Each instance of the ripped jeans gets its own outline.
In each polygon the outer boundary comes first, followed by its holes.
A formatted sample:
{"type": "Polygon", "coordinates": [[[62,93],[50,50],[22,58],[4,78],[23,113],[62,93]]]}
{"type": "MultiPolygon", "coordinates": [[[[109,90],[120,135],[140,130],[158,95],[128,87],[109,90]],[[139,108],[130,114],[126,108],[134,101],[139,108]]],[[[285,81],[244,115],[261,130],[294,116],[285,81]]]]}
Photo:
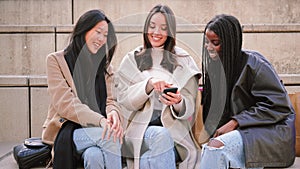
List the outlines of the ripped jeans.
{"type": "MultiPolygon", "coordinates": [[[[203,144],[202,153],[201,157],[202,156],[200,168],[203,169],[220,169],[237,168],[246,169],[245,164],[245,157],[243,143],[242,138],[239,132],[240,131],[235,130],[228,133],[222,135],[213,139],[220,141],[225,145],[219,148],[211,147],[206,144],[203,144]]],[[[264,169],[262,168],[250,168],[253,169],[264,169]]]]}

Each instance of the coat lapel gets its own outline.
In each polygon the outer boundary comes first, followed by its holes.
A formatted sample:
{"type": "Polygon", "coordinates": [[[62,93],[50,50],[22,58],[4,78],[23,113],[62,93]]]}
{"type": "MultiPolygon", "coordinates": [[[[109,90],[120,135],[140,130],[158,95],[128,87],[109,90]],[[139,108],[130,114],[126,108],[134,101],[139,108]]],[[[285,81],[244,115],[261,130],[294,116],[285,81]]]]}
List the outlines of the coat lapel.
{"type": "Polygon", "coordinates": [[[67,82],[74,92],[76,96],[77,95],[76,88],[74,84],[74,82],[70,71],[67,63],[64,57],[64,52],[60,52],[59,55],[55,55],[55,57],[58,63],[60,68],[61,68],[62,73],[64,76],[67,82]]]}

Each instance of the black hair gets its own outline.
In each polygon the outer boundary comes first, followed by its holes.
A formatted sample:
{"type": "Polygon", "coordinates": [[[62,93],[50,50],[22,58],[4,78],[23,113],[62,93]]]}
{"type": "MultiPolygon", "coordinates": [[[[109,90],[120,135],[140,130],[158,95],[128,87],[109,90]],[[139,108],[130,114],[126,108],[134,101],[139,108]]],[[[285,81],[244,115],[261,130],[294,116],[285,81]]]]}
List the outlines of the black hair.
{"type": "Polygon", "coordinates": [[[86,33],[90,30],[97,24],[102,21],[106,21],[108,25],[108,29],[107,42],[102,46],[105,50],[106,54],[105,55],[106,62],[105,67],[105,71],[107,74],[107,69],[112,59],[117,44],[117,40],[114,28],[111,22],[105,15],[102,11],[98,10],[94,9],[96,10],[92,10],[88,11],[81,16],[78,20],[72,32],[69,44],[65,50],[65,55],[66,57],[70,57],[69,59],[71,62],[71,67],[74,68],[77,58],[79,54],[86,42],[85,41],[85,37],[86,33]]]}
{"type": "MultiPolygon", "coordinates": [[[[221,90],[225,87],[225,94],[224,99],[226,99],[225,103],[225,107],[223,111],[223,116],[226,116],[225,121],[221,121],[219,125],[223,125],[228,119],[232,115],[230,103],[231,95],[232,90],[245,64],[246,60],[242,53],[242,28],[240,23],[236,17],[230,15],[222,14],[214,17],[206,26],[204,32],[203,40],[202,63],[202,68],[203,76],[202,80],[203,86],[203,95],[202,100],[204,116],[204,121],[207,116],[212,100],[212,89],[221,90]],[[219,53],[220,64],[223,70],[222,70],[225,74],[226,83],[219,81],[218,84],[211,84],[211,78],[208,71],[211,70],[212,64],[215,64],[213,60],[210,58],[206,48],[204,47],[205,41],[205,34],[207,30],[213,31],[219,38],[220,40],[221,49],[219,53]]],[[[215,70],[212,72],[220,72],[220,70],[216,71],[215,70]]],[[[218,81],[222,78],[218,77],[218,81]]]]}

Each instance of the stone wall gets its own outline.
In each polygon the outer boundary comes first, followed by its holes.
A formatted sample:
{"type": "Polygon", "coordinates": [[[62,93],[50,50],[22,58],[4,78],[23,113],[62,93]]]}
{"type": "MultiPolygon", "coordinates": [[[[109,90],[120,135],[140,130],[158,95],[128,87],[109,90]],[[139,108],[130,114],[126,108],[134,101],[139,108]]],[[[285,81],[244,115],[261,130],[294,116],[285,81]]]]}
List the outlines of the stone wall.
{"type": "Polygon", "coordinates": [[[144,21],[148,11],[155,5],[160,3],[169,5],[175,12],[178,24],[177,33],[177,44],[188,51],[194,58],[200,68],[203,32],[204,26],[214,15],[222,13],[232,14],[239,18],[244,28],[244,42],[243,47],[248,49],[257,50],[269,59],[288,87],[289,92],[299,91],[300,81],[299,77],[300,71],[300,49],[298,43],[300,36],[300,12],[298,0],[220,0],[216,1],[208,0],[164,0],[158,1],[150,0],[45,0],[0,0],[0,125],[0,141],[19,140],[32,136],[40,136],[42,130],[41,126],[46,117],[49,98],[46,91],[47,87],[45,74],[46,70],[45,60],[47,55],[52,52],[64,49],[68,42],[69,35],[79,16],[88,10],[96,8],[104,10],[115,26],[119,43],[117,50],[112,63],[116,69],[125,54],[137,46],[142,44],[142,33],[144,21]]]}
{"type": "Polygon", "coordinates": [[[300,37],[300,12],[297,0],[246,0],[242,1],[232,0],[222,0],[218,1],[202,0],[164,0],[160,1],[148,0],[132,0],[128,1],[118,0],[73,0],[69,1],[53,0],[1,0],[0,3],[0,74],[11,75],[45,75],[45,59],[48,54],[55,51],[64,49],[68,42],[69,35],[72,30],[74,22],[76,22],[79,16],[89,9],[100,8],[110,17],[116,27],[119,43],[116,54],[113,59],[113,63],[116,69],[120,61],[126,53],[142,43],[142,38],[141,34],[145,17],[150,9],[156,4],[160,3],[169,5],[174,11],[177,18],[178,26],[177,41],[178,45],[188,50],[200,66],[200,62],[202,43],[202,33],[204,26],[214,15],[222,13],[232,14],[239,18],[244,27],[244,42],[243,47],[249,49],[258,50],[269,59],[279,73],[299,73],[300,60],[297,59],[300,53],[297,42],[300,37]]]}

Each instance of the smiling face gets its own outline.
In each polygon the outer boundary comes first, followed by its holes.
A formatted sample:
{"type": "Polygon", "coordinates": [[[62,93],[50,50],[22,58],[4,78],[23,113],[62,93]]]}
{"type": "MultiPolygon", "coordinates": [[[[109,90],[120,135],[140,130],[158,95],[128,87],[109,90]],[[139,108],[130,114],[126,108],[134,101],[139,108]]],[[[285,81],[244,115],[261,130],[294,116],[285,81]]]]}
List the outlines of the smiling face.
{"type": "Polygon", "coordinates": [[[207,50],[211,59],[215,60],[220,55],[221,47],[221,41],[218,35],[214,32],[208,29],[207,29],[205,33],[205,47],[207,50]]]}
{"type": "Polygon", "coordinates": [[[161,13],[159,12],[155,14],[152,17],[148,26],[148,29],[147,36],[153,48],[154,47],[159,47],[163,46],[165,42],[167,39],[168,33],[168,29],[165,16],[161,13]]]}
{"type": "Polygon", "coordinates": [[[86,44],[89,50],[92,54],[96,54],[99,49],[105,44],[107,40],[108,30],[108,25],[106,21],[102,21],[97,24],[90,30],[86,33],[85,38],[86,44]]]}

